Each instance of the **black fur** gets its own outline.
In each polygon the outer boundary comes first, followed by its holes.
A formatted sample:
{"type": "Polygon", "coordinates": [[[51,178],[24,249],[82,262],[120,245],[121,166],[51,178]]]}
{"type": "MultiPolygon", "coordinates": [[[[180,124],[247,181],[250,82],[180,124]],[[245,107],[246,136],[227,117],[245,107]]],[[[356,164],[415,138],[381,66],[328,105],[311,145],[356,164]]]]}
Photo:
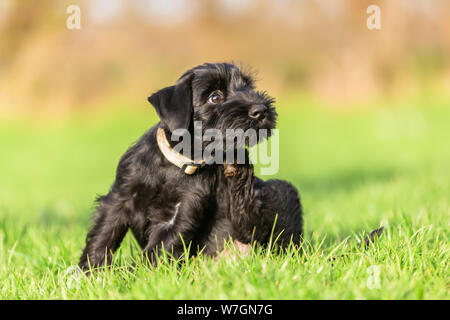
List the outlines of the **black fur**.
{"type": "Polygon", "coordinates": [[[117,168],[116,179],[107,195],[99,197],[94,226],[87,235],[86,245],[78,265],[84,270],[111,262],[112,254],[119,246],[128,229],[130,229],[150,261],[155,264],[162,248],[177,258],[183,253],[183,244],[180,235],[187,246],[191,242],[190,254],[195,255],[200,250],[209,255],[214,255],[223,248],[224,241],[230,237],[244,243],[256,242],[263,245],[268,243],[276,216],[278,215],[274,232],[274,239],[280,235],[278,243],[285,247],[291,240],[298,245],[302,234],[302,212],[297,190],[288,182],[277,180],[264,181],[254,176],[253,164],[236,164],[236,174],[230,178],[224,176],[224,165],[212,164],[198,169],[194,175],[186,175],[183,171],[166,160],[158,148],[155,135],[158,127],[164,128],[169,141],[171,132],[178,127],[193,130],[193,120],[203,120],[203,129],[216,128],[225,133],[225,129],[274,128],[277,116],[273,106],[273,99],[264,93],[255,91],[252,77],[231,63],[201,65],[186,72],[173,86],[162,89],[148,99],[154,106],[161,120],[141,137],[122,157],[117,168]],[[255,119],[249,117],[249,111],[253,106],[262,104],[266,107],[265,118],[255,119]],[[210,93],[219,89],[224,99],[220,104],[212,105],[209,99],[210,93]]]}

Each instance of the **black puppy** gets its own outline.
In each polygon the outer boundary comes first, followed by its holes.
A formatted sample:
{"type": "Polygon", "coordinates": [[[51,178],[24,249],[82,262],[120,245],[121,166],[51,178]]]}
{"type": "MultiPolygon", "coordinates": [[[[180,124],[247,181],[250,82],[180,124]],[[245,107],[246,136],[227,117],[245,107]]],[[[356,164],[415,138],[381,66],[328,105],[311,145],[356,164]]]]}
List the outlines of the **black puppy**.
{"type": "Polygon", "coordinates": [[[209,164],[200,166],[179,155],[172,149],[173,145],[168,138],[175,129],[186,129],[193,132],[193,121],[202,121],[202,130],[215,129],[225,133],[226,129],[274,129],[277,115],[272,104],[274,100],[264,93],[255,91],[253,78],[231,63],[200,65],[184,73],[173,86],[162,89],[147,99],[154,106],[161,121],[144,134],[139,141],[122,156],[117,169],[116,179],[108,194],[99,198],[94,226],[87,235],[86,245],[78,265],[84,270],[111,262],[112,254],[118,248],[129,227],[142,248],[145,256],[155,265],[162,248],[177,258],[184,252],[183,243],[192,245],[190,254],[195,254],[200,250],[207,254],[214,255],[223,248],[224,241],[231,238],[244,243],[256,242],[263,245],[268,243],[275,220],[274,238],[278,237],[278,243],[283,247],[291,241],[298,245],[302,234],[302,211],[297,191],[291,184],[278,180],[263,181],[254,176],[253,166],[249,162],[238,164],[209,164]]]}

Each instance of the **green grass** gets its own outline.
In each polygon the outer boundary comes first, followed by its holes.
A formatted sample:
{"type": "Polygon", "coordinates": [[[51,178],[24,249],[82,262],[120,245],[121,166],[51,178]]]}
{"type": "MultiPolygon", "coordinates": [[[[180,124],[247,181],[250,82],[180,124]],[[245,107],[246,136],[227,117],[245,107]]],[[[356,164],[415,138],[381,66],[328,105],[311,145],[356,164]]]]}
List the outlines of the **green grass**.
{"type": "Polygon", "coordinates": [[[117,161],[126,148],[156,121],[153,111],[113,111],[56,121],[12,120],[0,122],[0,299],[313,299],[449,299],[450,120],[449,102],[437,99],[413,100],[403,105],[393,101],[354,110],[340,111],[300,107],[315,103],[300,99],[286,98],[279,102],[280,156],[280,170],[276,177],[290,180],[300,189],[305,213],[305,237],[304,254],[294,251],[282,255],[258,250],[247,257],[213,260],[203,256],[188,260],[181,268],[169,262],[154,270],[139,264],[136,273],[128,273],[128,268],[139,256],[139,247],[129,234],[116,255],[114,266],[90,277],[76,277],[69,267],[76,264],[82,249],[96,195],[105,193],[113,179],[117,161]],[[367,250],[355,246],[362,236],[380,225],[386,227],[383,236],[367,250]]]}

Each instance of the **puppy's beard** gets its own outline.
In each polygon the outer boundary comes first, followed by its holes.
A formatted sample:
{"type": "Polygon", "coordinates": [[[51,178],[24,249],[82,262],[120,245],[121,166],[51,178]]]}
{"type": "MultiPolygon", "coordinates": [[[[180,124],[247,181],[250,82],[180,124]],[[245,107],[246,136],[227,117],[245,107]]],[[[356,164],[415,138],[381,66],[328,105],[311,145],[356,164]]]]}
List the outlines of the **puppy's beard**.
{"type": "Polygon", "coordinates": [[[265,130],[270,131],[273,129],[275,129],[275,125],[274,121],[268,120],[269,119],[264,119],[264,120],[257,121],[259,122],[254,126],[254,129],[258,131],[265,130]]]}

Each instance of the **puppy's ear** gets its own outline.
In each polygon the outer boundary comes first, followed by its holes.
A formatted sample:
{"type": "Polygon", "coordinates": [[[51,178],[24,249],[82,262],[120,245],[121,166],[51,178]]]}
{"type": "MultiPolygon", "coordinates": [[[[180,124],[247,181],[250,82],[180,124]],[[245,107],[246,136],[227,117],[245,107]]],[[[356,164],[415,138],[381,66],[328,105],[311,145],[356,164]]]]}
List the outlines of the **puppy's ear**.
{"type": "Polygon", "coordinates": [[[178,128],[188,129],[191,121],[193,109],[192,100],[192,83],[193,73],[180,78],[174,86],[167,87],[162,89],[148,97],[148,101],[154,106],[159,117],[163,123],[165,123],[171,132],[178,128]]]}

